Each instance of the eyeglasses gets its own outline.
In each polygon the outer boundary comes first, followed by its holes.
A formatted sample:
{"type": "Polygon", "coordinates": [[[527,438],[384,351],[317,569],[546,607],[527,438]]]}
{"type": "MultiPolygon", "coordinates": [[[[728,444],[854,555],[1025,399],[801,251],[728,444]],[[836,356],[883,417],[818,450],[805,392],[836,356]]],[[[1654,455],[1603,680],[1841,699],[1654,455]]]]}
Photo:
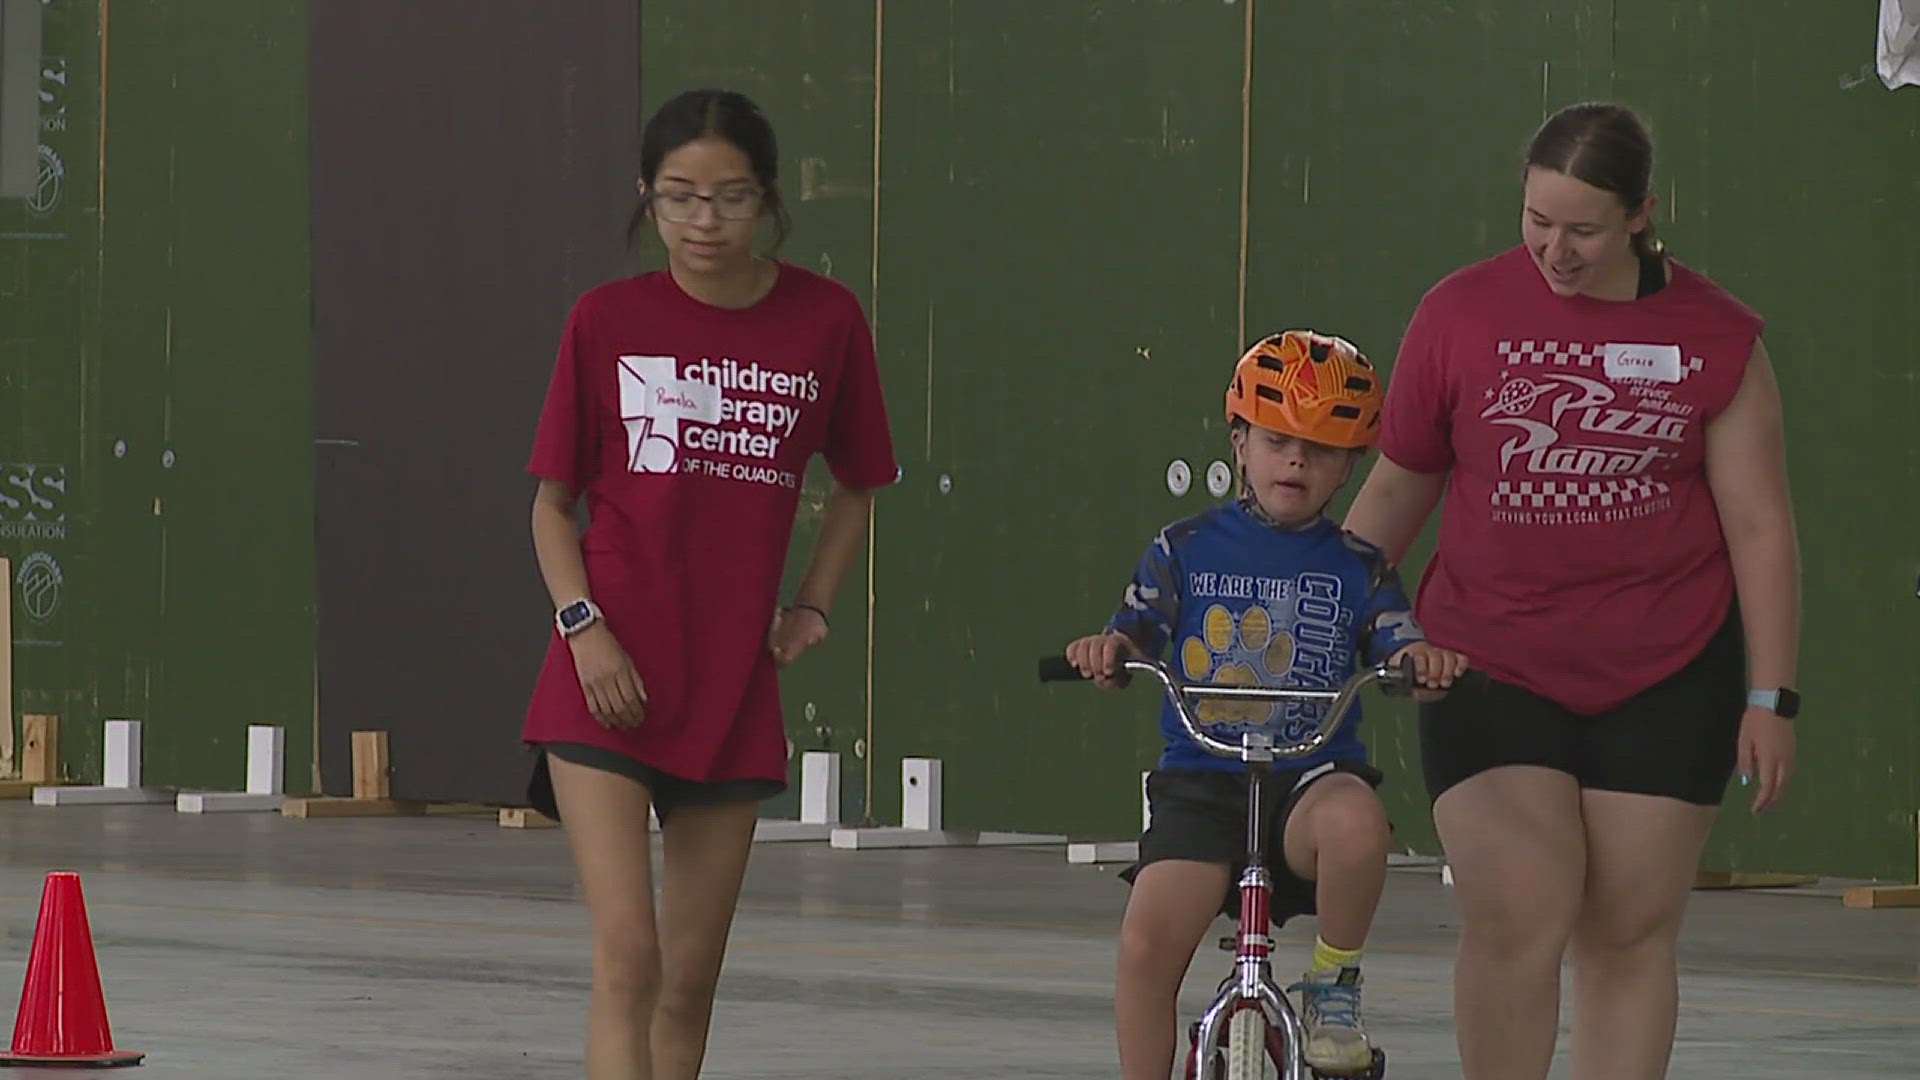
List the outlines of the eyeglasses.
{"type": "Polygon", "coordinates": [[[698,219],[701,203],[710,205],[718,219],[738,221],[754,219],[760,211],[764,196],[760,190],[753,188],[734,188],[712,195],[680,191],[652,193],[652,198],[656,213],[662,220],[674,223],[688,223],[698,219]]]}

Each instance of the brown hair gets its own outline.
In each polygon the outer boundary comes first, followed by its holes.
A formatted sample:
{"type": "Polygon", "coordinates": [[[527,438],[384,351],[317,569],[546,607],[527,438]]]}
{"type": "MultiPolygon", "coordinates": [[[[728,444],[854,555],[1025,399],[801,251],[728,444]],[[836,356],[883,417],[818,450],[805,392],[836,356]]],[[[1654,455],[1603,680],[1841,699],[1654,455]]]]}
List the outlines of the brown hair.
{"type": "MultiPolygon", "coordinates": [[[[1631,109],[1619,104],[1590,102],[1565,107],[1543,122],[1529,146],[1525,165],[1559,172],[1616,195],[1630,215],[1641,211],[1652,190],[1654,152],[1652,140],[1645,122],[1631,109]]],[[[1664,250],[1651,222],[1632,237],[1635,255],[1661,254],[1664,250]]]]}

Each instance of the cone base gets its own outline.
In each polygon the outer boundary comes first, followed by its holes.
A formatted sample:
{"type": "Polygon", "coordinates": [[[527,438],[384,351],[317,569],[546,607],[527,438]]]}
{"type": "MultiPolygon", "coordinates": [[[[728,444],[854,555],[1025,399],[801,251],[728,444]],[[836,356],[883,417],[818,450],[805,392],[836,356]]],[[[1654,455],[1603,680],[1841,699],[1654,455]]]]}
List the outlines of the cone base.
{"type": "Polygon", "coordinates": [[[146,1055],[142,1052],[112,1051],[96,1055],[35,1056],[0,1051],[0,1066],[111,1067],[134,1065],[140,1063],[146,1055]]]}

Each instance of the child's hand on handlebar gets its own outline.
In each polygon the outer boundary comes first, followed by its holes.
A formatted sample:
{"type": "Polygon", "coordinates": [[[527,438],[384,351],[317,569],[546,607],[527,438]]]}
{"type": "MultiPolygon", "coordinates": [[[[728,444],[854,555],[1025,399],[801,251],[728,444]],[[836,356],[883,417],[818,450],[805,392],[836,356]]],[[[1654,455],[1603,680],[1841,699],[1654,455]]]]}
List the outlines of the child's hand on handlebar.
{"type": "Polygon", "coordinates": [[[1066,647],[1065,656],[1081,674],[1102,688],[1117,689],[1128,685],[1128,675],[1121,666],[1125,660],[1142,657],[1138,647],[1125,635],[1115,632],[1107,632],[1077,639],[1066,647]]]}
{"type": "Polygon", "coordinates": [[[1444,697],[1447,689],[1469,669],[1469,660],[1464,654],[1435,646],[1425,642],[1420,642],[1405,647],[1394,655],[1390,662],[1397,664],[1405,657],[1411,657],[1415,667],[1416,684],[1413,693],[1417,701],[1432,701],[1444,697]]]}

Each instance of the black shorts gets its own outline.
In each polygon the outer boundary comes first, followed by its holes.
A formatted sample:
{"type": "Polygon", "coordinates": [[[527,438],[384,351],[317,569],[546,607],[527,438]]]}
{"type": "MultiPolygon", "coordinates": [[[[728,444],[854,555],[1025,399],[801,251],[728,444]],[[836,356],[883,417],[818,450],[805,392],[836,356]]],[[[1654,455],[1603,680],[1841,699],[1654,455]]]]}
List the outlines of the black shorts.
{"type": "Polygon", "coordinates": [[[676,777],[616,751],[578,743],[555,742],[539,744],[527,792],[529,806],[556,821],[561,820],[553,792],[547,754],[551,754],[569,763],[610,772],[636,780],[648,790],[655,815],[664,826],[672,810],[680,805],[712,805],[739,802],[756,802],[778,795],[787,788],[785,782],[767,779],[702,782],[676,777]]]}
{"type": "Polygon", "coordinates": [[[1616,707],[1594,716],[1580,716],[1544,697],[1500,680],[1488,680],[1482,690],[1455,689],[1441,700],[1420,706],[1420,732],[1424,774],[1430,797],[1435,800],[1454,785],[1493,768],[1512,765],[1542,766],[1572,775],[1582,788],[1669,797],[1702,806],[1719,805],[1736,764],[1738,731],[1745,709],[1745,655],[1741,622],[1736,609],[1700,653],[1681,670],[1616,707]]]}
{"type": "MultiPolygon", "coordinates": [[[[1140,869],[1160,860],[1187,860],[1228,865],[1232,872],[1221,903],[1221,913],[1231,917],[1239,915],[1238,878],[1245,868],[1249,778],[1247,773],[1212,770],[1156,770],[1147,777],[1147,789],[1151,818],[1139,844],[1138,861],[1120,875],[1131,884],[1140,869]]],[[[1293,916],[1316,914],[1315,883],[1294,874],[1285,859],[1283,842],[1287,821],[1309,785],[1336,772],[1353,774],[1377,788],[1384,775],[1363,761],[1340,761],[1304,768],[1276,768],[1265,789],[1268,825],[1267,865],[1275,878],[1270,921],[1280,926],[1293,916]]]]}

